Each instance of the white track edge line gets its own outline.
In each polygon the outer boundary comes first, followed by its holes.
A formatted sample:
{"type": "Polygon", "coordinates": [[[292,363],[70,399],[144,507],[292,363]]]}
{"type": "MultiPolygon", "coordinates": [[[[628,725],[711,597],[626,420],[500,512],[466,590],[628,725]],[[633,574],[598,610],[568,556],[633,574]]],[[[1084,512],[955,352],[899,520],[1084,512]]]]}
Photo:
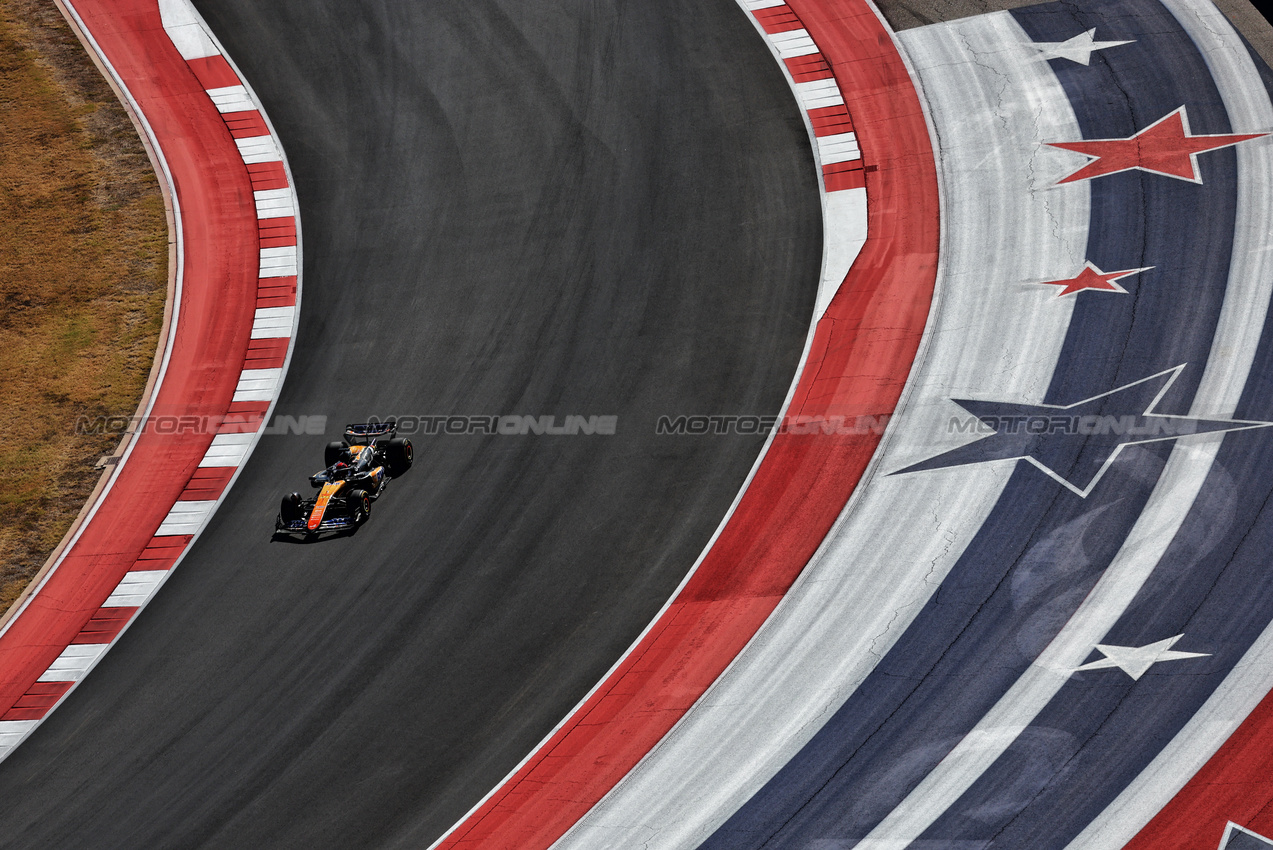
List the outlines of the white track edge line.
{"type": "MultiPolygon", "coordinates": [[[[433,850],[443,843],[497,793],[543,748],[592,697],[619,667],[624,663],[680,595],[714,545],[735,511],[767,454],[775,435],[772,431],[743,484],[711,538],[685,577],[668,600],[641,633],[605,674],[587,693],[519,763],[468,811],[426,849],[433,850]]],[[[767,34],[746,4],[748,0],[736,0],[740,8],[768,46],[787,82],[810,139],[818,185],[820,203],[824,217],[824,246],[825,240],[826,188],[815,134],[808,111],[797,95],[796,85],[785,62],[779,57],[767,34]]],[[[798,368],[779,412],[780,418],[786,415],[795,391],[808,364],[809,351],[821,317],[815,317],[808,332],[798,368]]],[[[929,327],[938,305],[938,295],[935,289],[929,312],[917,351],[898,402],[899,407],[909,395],[911,383],[910,379],[930,340],[929,327]]],[[[884,24],[897,51],[904,61],[911,83],[915,87],[931,142],[936,141],[931,116],[918,87],[914,71],[891,30],[884,24]]],[[[862,483],[873,471],[881,450],[890,433],[887,427],[858,486],[854,488],[842,516],[854,502],[862,483]]],[[[944,214],[944,198],[940,168],[937,172],[940,217],[944,214]]],[[[864,0],[882,23],[883,19],[872,0],[864,0]]],[[[814,553],[815,558],[832,534],[828,533],[814,553]]],[[[937,273],[940,279],[942,256],[939,245],[937,273]]],[[[825,249],[819,279],[821,283],[826,261],[825,249]]],[[[839,516],[832,530],[843,520],[839,516]]]]}
{"type": "MultiPolygon", "coordinates": [[[[929,311],[915,356],[912,360],[904,386],[894,410],[900,410],[908,404],[912,395],[916,391],[913,379],[916,371],[924,361],[936,331],[933,320],[937,316],[945,291],[945,287],[940,286],[943,276],[946,252],[943,248],[947,240],[946,229],[939,226],[939,241],[935,271],[935,285],[931,299],[929,311]]],[[[895,440],[896,428],[892,427],[892,423],[897,417],[893,416],[890,420],[858,483],[851,493],[844,507],[806,564],[810,564],[825,556],[825,551],[835,539],[838,531],[857,510],[865,487],[879,474],[878,466],[887,446],[895,440]]],[[[889,35],[895,50],[902,60],[907,71],[908,77],[921,107],[933,152],[937,186],[939,225],[946,220],[946,199],[944,181],[941,169],[936,162],[936,153],[938,149],[938,141],[928,103],[925,97],[917,75],[902,45],[898,40],[894,31],[889,26],[872,0],[864,0],[876,16],[882,26],[889,35]]],[[[797,104],[804,118],[813,146],[815,163],[819,181],[819,187],[824,204],[826,195],[823,183],[822,169],[818,154],[817,139],[812,127],[807,111],[796,96],[797,104]]],[[[761,626],[735,655],[717,678],[718,681],[730,672],[743,656],[747,655],[747,650],[753,642],[759,639],[765,634],[762,622],[761,626]]],[[[700,701],[710,698],[713,689],[709,686],[681,716],[677,720],[669,730],[665,738],[687,721],[694,708],[700,701]]],[[[768,43],[767,34],[747,6],[748,0],[735,0],[768,43]]],[[[784,61],[778,56],[777,51],[773,50],[774,56],[792,88],[793,98],[796,94],[795,84],[784,61]]],[[[604,803],[622,784],[618,782],[591,808],[595,808],[604,803]]],[[[553,846],[565,839],[584,820],[580,817],[553,846]]],[[[657,744],[638,761],[634,769],[644,762],[657,747],[657,744]]],[[[428,849],[433,850],[441,840],[428,849]]],[[[752,479],[749,475],[747,485],[752,479]]],[[[784,414],[787,407],[784,403],[784,414]]],[[[834,78],[838,87],[838,79],[834,78]]],[[[793,388],[798,381],[799,374],[793,388]]]]}
{"type": "MultiPolygon", "coordinates": [[[[281,393],[292,359],[300,319],[303,265],[301,261],[302,232],[299,202],[289,161],[270,119],[253,89],[219,40],[199,14],[199,20],[205,31],[239,78],[277,144],[288,183],[287,189],[292,198],[296,231],[297,264],[295,309],[292,332],[278,384],[262,421],[241,461],[204,521],[166,572],[166,576],[157,583],[147,599],[137,609],[104,650],[63,695],[28,729],[16,741],[0,754],[1,763],[20,746],[67,698],[92,671],[137,619],[142,610],[153,600],[190,551],[229,494],[268,425],[281,393]]],[[[130,93],[72,5],[75,0],[63,0],[84,36],[125,93],[152,141],[154,137],[148,121],[138,108],[130,93]]],[[[174,302],[174,313],[168,346],[161,372],[143,421],[147,419],[167,367],[172,340],[175,336],[184,256],[182,242],[178,238],[178,284],[174,302]]],[[[155,150],[162,163],[166,179],[172,189],[174,220],[180,223],[179,208],[175,188],[165,160],[156,142],[155,150]]],[[[116,473],[103,491],[98,501],[100,505],[132,448],[131,443],[123,459],[117,464],[116,473]]],[[[28,602],[39,592],[38,588],[28,596],[21,609],[6,623],[5,628],[17,619],[28,602]]],[[[76,537],[69,543],[58,563],[71,551],[79,535],[78,530],[76,537]]],[[[96,504],[79,528],[81,532],[97,508],[96,504]]],[[[57,566],[56,564],[46,575],[40,586],[44,585],[57,566]]]]}

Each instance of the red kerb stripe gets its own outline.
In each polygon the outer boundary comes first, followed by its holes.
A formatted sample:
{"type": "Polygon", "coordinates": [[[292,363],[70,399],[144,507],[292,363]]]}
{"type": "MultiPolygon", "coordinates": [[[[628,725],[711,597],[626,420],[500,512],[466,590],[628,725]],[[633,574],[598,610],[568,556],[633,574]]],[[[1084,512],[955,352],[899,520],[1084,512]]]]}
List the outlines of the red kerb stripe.
{"type": "Polygon", "coordinates": [[[810,121],[816,136],[834,135],[852,131],[853,127],[851,118],[846,107],[843,104],[809,110],[810,121]]]}
{"type": "Polygon", "coordinates": [[[261,113],[255,110],[238,112],[224,113],[222,117],[234,138],[249,138],[268,134],[269,130],[261,113]]]}
{"type": "Polygon", "coordinates": [[[803,24],[788,5],[782,5],[759,10],[753,13],[756,19],[767,33],[778,33],[803,28],[803,24]]]}
{"type": "Polygon", "coordinates": [[[831,164],[823,166],[824,183],[826,192],[831,192],[865,187],[865,175],[862,160],[854,160],[845,162],[831,164]]]}
{"type": "Polygon", "coordinates": [[[255,432],[260,426],[269,407],[269,402],[233,402],[227,414],[223,418],[223,423],[217,433],[244,433],[255,432]]]}
{"type": "Polygon", "coordinates": [[[72,644],[101,644],[110,643],[129,622],[138,609],[137,607],[102,607],[97,610],[76,637],[72,640],[72,644]]]}
{"type": "Polygon", "coordinates": [[[281,161],[247,164],[247,168],[253,191],[286,188],[288,184],[284,167],[281,161]]]}
{"type": "Polygon", "coordinates": [[[244,365],[244,369],[281,368],[285,361],[290,338],[282,338],[256,339],[251,341],[244,365]]]}
{"type": "Polygon", "coordinates": [[[259,280],[257,308],[284,306],[294,306],[296,302],[297,277],[292,276],[273,278],[263,278],[259,280]]]}
{"type": "Polygon", "coordinates": [[[180,500],[214,500],[220,497],[233,475],[237,467],[199,467],[196,471],[181,494],[180,500]]]}
{"type": "Polygon", "coordinates": [[[278,247],[297,244],[297,231],[294,217],[281,217],[260,220],[259,229],[261,247],[278,247]]]}
{"type": "Polygon", "coordinates": [[[187,63],[204,89],[211,89],[228,87],[242,84],[239,78],[225,58],[219,54],[218,55],[187,60],[187,63]]]}
{"type": "Polygon", "coordinates": [[[811,54],[805,56],[797,57],[784,60],[787,67],[792,76],[794,81],[798,83],[833,77],[831,69],[821,54],[811,54]]]}
{"type": "Polygon", "coordinates": [[[4,715],[0,716],[0,721],[29,720],[40,720],[47,712],[72,686],[73,682],[37,682],[31,685],[27,690],[4,715]]]}
{"type": "Polygon", "coordinates": [[[140,555],[134,565],[132,569],[145,570],[151,570],[170,569],[192,538],[192,535],[175,535],[171,536],[154,537],[140,555]]]}

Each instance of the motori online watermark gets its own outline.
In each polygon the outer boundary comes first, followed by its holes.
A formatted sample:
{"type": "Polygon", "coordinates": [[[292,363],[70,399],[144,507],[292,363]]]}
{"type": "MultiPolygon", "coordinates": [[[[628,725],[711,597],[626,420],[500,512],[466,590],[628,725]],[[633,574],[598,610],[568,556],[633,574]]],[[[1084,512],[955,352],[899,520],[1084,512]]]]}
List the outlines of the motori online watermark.
{"type": "MultiPolygon", "coordinates": [[[[1199,422],[1183,417],[1140,415],[1026,414],[949,416],[945,429],[948,435],[988,435],[992,434],[1172,437],[1198,433],[1199,422]]],[[[430,435],[546,435],[615,435],[618,427],[618,415],[564,415],[489,414],[483,415],[432,414],[364,417],[362,422],[395,422],[399,436],[430,435]]],[[[701,415],[658,415],[655,425],[656,435],[769,435],[773,433],[796,435],[882,436],[891,419],[890,415],[701,415]]],[[[74,426],[76,435],[121,435],[125,433],[151,433],[163,435],[237,433],[255,432],[263,423],[260,414],[231,414],[219,415],[175,415],[78,417],[74,426]]],[[[262,429],[264,435],[322,435],[343,433],[344,423],[337,425],[327,414],[278,415],[262,429]]]]}
{"type": "MultiPolygon", "coordinates": [[[[972,435],[983,436],[997,433],[1031,435],[1136,436],[1161,437],[1182,436],[1198,432],[1197,421],[1177,417],[1088,415],[1032,413],[988,416],[950,416],[945,429],[948,435],[972,435]]],[[[892,419],[889,414],[875,416],[815,415],[760,416],[750,415],[697,415],[659,416],[655,429],[658,435],[768,435],[772,433],[796,435],[837,435],[841,436],[882,435],[892,419]]]]}
{"type": "MultiPolygon", "coordinates": [[[[428,435],[615,435],[619,418],[615,415],[439,415],[431,415],[366,416],[360,422],[395,422],[399,436],[428,435]]],[[[166,435],[253,432],[261,425],[261,417],[248,414],[228,414],[220,416],[177,415],[152,415],[146,418],[121,416],[78,417],[75,424],[75,434],[94,434],[150,433],[166,435]]],[[[328,415],[275,415],[261,433],[267,435],[326,435],[330,429],[328,415]]],[[[340,423],[334,432],[342,433],[345,423],[340,423]]]]}
{"type": "Polygon", "coordinates": [[[1166,437],[1185,436],[1205,431],[1205,422],[1182,417],[1144,415],[1047,414],[1016,414],[950,417],[947,426],[947,434],[974,434],[978,435],[1005,434],[1042,436],[1055,435],[1166,437]]]}
{"type": "Polygon", "coordinates": [[[703,415],[660,416],[656,421],[655,432],[659,435],[768,435],[772,433],[803,435],[882,435],[890,419],[889,415],[829,416],[800,415],[776,416],[737,415],[703,415]]]}
{"type": "MultiPolygon", "coordinates": [[[[121,435],[128,432],[170,435],[207,434],[256,432],[264,418],[258,414],[192,415],[175,415],[153,414],[147,417],[133,416],[78,416],[73,431],[78,435],[121,435]]],[[[327,419],[325,415],[280,416],[274,417],[273,423],[264,429],[264,434],[280,434],[287,433],[321,435],[326,433],[327,419]]]]}

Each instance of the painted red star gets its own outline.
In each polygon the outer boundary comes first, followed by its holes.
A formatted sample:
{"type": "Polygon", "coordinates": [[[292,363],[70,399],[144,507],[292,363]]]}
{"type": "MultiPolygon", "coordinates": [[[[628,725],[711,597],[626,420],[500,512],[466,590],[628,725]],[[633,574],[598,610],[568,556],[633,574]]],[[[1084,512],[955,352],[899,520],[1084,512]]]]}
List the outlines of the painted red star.
{"type": "Polygon", "coordinates": [[[1136,169],[1194,182],[1201,183],[1196,158],[1198,154],[1269,135],[1265,133],[1211,135],[1190,135],[1186,107],[1182,106],[1127,139],[1088,140],[1077,142],[1047,143],[1051,146],[1077,152],[1093,158],[1091,162],[1059,181],[1065,183],[1136,169]]]}
{"type": "Polygon", "coordinates": [[[1068,279],[1043,281],[1042,285],[1056,285],[1065,287],[1057,296],[1064,296],[1087,290],[1106,291],[1126,294],[1127,290],[1116,282],[1122,278],[1148,270],[1154,267],[1147,267],[1110,272],[1104,272],[1089,261],[1077,276],[1068,279]]]}

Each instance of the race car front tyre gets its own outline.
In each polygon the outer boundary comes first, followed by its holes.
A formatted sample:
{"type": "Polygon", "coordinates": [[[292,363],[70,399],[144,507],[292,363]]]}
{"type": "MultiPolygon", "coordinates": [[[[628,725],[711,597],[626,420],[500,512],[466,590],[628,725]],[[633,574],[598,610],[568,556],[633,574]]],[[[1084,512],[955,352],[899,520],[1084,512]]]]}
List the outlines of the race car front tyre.
{"type": "Polygon", "coordinates": [[[301,508],[301,499],[299,493],[294,492],[284,497],[281,502],[280,509],[280,517],[285,526],[294,521],[303,518],[303,512],[301,508]]]}
{"type": "Polygon", "coordinates": [[[371,511],[371,499],[368,493],[363,490],[353,490],[347,498],[355,525],[360,525],[368,519],[371,511]]]}
{"type": "Polygon", "coordinates": [[[413,448],[410,440],[403,438],[395,438],[389,441],[385,449],[386,459],[388,463],[390,475],[397,478],[411,468],[413,460],[413,448]]]}

